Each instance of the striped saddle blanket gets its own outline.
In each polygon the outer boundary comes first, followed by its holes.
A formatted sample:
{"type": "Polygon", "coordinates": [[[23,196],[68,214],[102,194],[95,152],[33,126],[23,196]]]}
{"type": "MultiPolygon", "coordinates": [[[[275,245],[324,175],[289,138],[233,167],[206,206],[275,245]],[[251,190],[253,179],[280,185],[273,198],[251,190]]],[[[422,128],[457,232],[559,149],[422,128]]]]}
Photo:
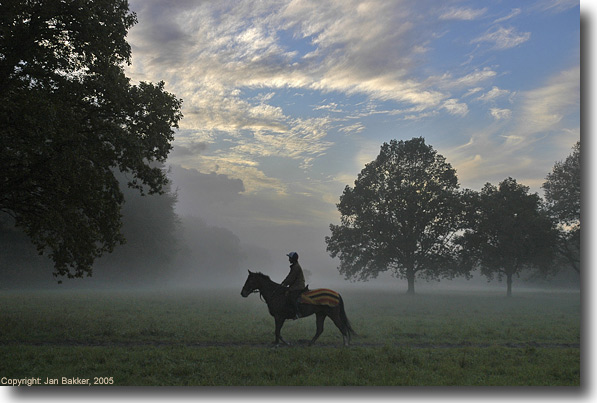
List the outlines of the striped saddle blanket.
{"type": "Polygon", "coordinates": [[[299,303],[305,304],[316,305],[326,305],[332,307],[334,307],[340,304],[340,295],[336,292],[331,289],[320,289],[310,290],[301,294],[300,298],[299,303]]]}

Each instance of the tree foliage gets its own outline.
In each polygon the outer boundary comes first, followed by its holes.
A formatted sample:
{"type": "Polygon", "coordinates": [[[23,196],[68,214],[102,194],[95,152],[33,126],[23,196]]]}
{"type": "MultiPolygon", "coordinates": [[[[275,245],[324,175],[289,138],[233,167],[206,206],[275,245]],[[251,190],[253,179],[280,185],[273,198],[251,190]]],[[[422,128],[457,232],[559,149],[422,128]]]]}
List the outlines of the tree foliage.
{"type": "Polygon", "coordinates": [[[482,274],[491,279],[496,275],[500,280],[506,276],[507,284],[507,294],[511,296],[513,276],[519,276],[523,270],[532,269],[545,272],[552,268],[556,236],[552,221],[542,209],[540,197],[536,194],[529,194],[529,188],[517,183],[515,179],[507,178],[497,186],[487,183],[471,204],[472,208],[470,227],[457,241],[463,246],[461,254],[466,262],[479,265],[482,274]]]}
{"type": "MultiPolygon", "coordinates": [[[[116,172],[115,176],[118,180],[125,201],[121,209],[122,221],[121,233],[126,239],[126,243],[115,248],[112,253],[106,254],[95,260],[93,267],[93,277],[85,282],[87,286],[121,286],[162,284],[170,280],[178,267],[174,264],[181,245],[176,235],[180,228],[179,219],[175,212],[176,195],[171,191],[169,183],[163,188],[165,194],[141,195],[139,191],[127,186],[128,179],[122,173],[116,172]]],[[[0,276],[2,286],[15,287],[47,286],[56,281],[51,274],[51,261],[42,256],[38,256],[34,247],[21,229],[14,226],[14,221],[8,215],[0,216],[0,276]]]]}
{"type": "Polygon", "coordinates": [[[567,157],[565,161],[556,163],[552,171],[547,177],[543,187],[549,212],[558,225],[559,235],[558,250],[561,256],[576,272],[580,274],[580,235],[581,229],[580,225],[581,205],[581,173],[580,150],[580,140],[573,147],[573,153],[567,157]]]}
{"type": "Polygon", "coordinates": [[[355,182],[354,187],[346,186],[337,206],[341,216],[341,225],[330,225],[332,236],[326,237],[327,249],[331,256],[340,258],[339,270],[347,278],[365,280],[389,269],[397,277],[408,279],[408,293],[414,293],[415,276],[433,279],[463,274],[455,264],[457,252],[456,245],[452,242],[454,235],[461,225],[462,211],[456,173],[449,163],[421,138],[414,138],[408,141],[393,141],[382,145],[379,156],[362,170],[355,182]]]}
{"type": "Polygon", "coordinates": [[[0,2],[0,211],[12,216],[17,226],[23,229],[41,253],[48,250],[54,264],[56,275],[74,277],[89,275],[95,259],[122,242],[120,213],[123,197],[114,174],[117,170],[129,175],[128,185],[142,192],[145,186],[150,193],[160,193],[167,180],[164,171],[150,163],[164,161],[171,147],[173,132],[182,116],[180,112],[181,100],[164,90],[164,83],[132,85],[124,73],[124,65],[130,62],[131,50],[125,38],[128,30],[137,21],[126,0],[65,0],[59,1],[25,0],[9,0],[0,2]]]}

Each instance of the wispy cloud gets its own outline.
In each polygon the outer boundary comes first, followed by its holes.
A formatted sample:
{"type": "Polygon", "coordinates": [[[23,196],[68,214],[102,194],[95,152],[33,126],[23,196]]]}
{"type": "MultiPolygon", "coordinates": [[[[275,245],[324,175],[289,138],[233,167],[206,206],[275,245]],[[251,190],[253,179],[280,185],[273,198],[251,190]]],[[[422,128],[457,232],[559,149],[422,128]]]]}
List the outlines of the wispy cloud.
{"type": "Polygon", "coordinates": [[[542,11],[548,11],[556,13],[568,10],[568,9],[579,6],[580,2],[579,0],[538,0],[533,7],[542,11]]]}
{"type": "Polygon", "coordinates": [[[508,119],[512,116],[512,112],[510,109],[496,108],[490,108],[490,113],[493,118],[497,120],[501,120],[508,119]]]}
{"type": "Polygon", "coordinates": [[[520,45],[529,40],[531,36],[531,32],[524,32],[520,33],[513,27],[506,28],[502,26],[498,26],[491,29],[479,37],[471,41],[471,43],[488,42],[493,44],[494,49],[503,50],[512,48],[520,45]]]}
{"type": "Polygon", "coordinates": [[[495,101],[496,99],[504,97],[511,96],[515,95],[516,94],[508,90],[498,88],[497,86],[493,86],[491,90],[487,92],[476,98],[477,100],[485,102],[495,101]]]}
{"type": "Polygon", "coordinates": [[[505,21],[515,17],[521,14],[521,9],[519,8],[513,8],[509,14],[503,17],[494,20],[494,23],[497,23],[505,21]]]}
{"type": "Polygon", "coordinates": [[[449,99],[444,102],[443,107],[443,108],[447,110],[450,114],[458,116],[463,117],[467,115],[469,111],[468,106],[464,103],[460,103],[455,99],[449,99]]]}
{"type": "Polygon", "coordinates": [[[450,8],[442,13],[439,18],[441,20],[474,20],[482,16],[486,13],[487,9],[485,8],[481,9],[461,8],[450,8]]]}
{"type": "Polygon", "coordinates": [[[427,79],[425,83],[428,85],[440,88],[445,90],[465,88],[475,87],[482,91],[482,88],[476,87],[477,85],[493,78],[497,75],[496,71],[489,67],[485,67],[482,69],[477,69],[465,75],[458,77],[454,77],[452,73],[446,73],[441,76],[432,76],[427,79]]]}
{"type": "Polygon", "coordinates": [[[476,87],[468,90],[463,96],[464,97],[468,97],[472,95],[480,92],[483,91],[483,87],[476,87]]]}
{"type": "Polygon", "coordinates": [[[553,77],[543,86],[522,94],[522,104],[520,108],[520,116],[518,120],[518,126],[516,131],[522,135],[527,137],[534,134],[549,131],[559,130],[562,128],[561,124],[565,116],[572,114],[576,114],[576,118],[579,118],[580,94],[580,67],[577,66],[564,71],[553,77]]]}
{"type": "Polygon", "coordinates": [[[361,132],[365,129],[365,127],[361,122],[350,125],[341,127],[339,131],[346,134],[357,134],[361,132]]]}
{"type": "Polygon", "coordinates": [[[478,187],[488,181],[495,183],[517,171],[522,173],[518,179],[538,190],[553,161],[549,159],[545,168],[539,151],[535,151],[537,142],[541,142],[543,148],[552,144],[559,148],[570,148],[579,135],[578,131],[580,91],[580,67],[576,66],[554,75],[542,85],[534,89],[520,93],[513,101],[512,108],[491,107],[488,112],[493,119],[493,123],[472,133],[466,144],[450,149],[446,153],[457,169],[460,179],[478,187]]]}

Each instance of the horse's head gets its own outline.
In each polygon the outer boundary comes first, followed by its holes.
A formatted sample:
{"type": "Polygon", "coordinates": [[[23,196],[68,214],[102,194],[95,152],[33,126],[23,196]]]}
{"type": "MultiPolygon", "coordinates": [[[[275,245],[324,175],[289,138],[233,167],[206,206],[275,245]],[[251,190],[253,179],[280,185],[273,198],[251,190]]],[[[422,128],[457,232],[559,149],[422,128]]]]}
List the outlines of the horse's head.
{"type": "Polygon", "coordinates": [[[243,297],[247,297],[252,293],[258,289],[260,285],[259,279],[259,275],[258,273],[254,273],[249,270],[249,274],[245,283],[241,291],[241,296],[243,297]]]}

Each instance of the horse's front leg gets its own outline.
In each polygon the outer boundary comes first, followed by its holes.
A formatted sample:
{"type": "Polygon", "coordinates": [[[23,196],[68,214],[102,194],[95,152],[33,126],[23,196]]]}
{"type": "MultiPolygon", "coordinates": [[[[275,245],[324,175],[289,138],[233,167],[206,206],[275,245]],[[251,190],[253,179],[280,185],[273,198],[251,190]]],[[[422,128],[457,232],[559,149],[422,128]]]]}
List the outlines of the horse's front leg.
{"type": "Polygon", "coordinates": [[[275,317],[275,340],[273,344],[278,345],[280,344],[280,341],[286,345],[289,345],[282,337],[280,332],[285,320],[284,318],[275,317]]]}
{"type": "Polygon", "coordinates": [[[324,313],[318,312],[316,315],[316,333],[310,342],[309,341],[309,346],[312,346],[322,333],[323,331],[324,319],[325,321],[326,316],[324,313]]]}

